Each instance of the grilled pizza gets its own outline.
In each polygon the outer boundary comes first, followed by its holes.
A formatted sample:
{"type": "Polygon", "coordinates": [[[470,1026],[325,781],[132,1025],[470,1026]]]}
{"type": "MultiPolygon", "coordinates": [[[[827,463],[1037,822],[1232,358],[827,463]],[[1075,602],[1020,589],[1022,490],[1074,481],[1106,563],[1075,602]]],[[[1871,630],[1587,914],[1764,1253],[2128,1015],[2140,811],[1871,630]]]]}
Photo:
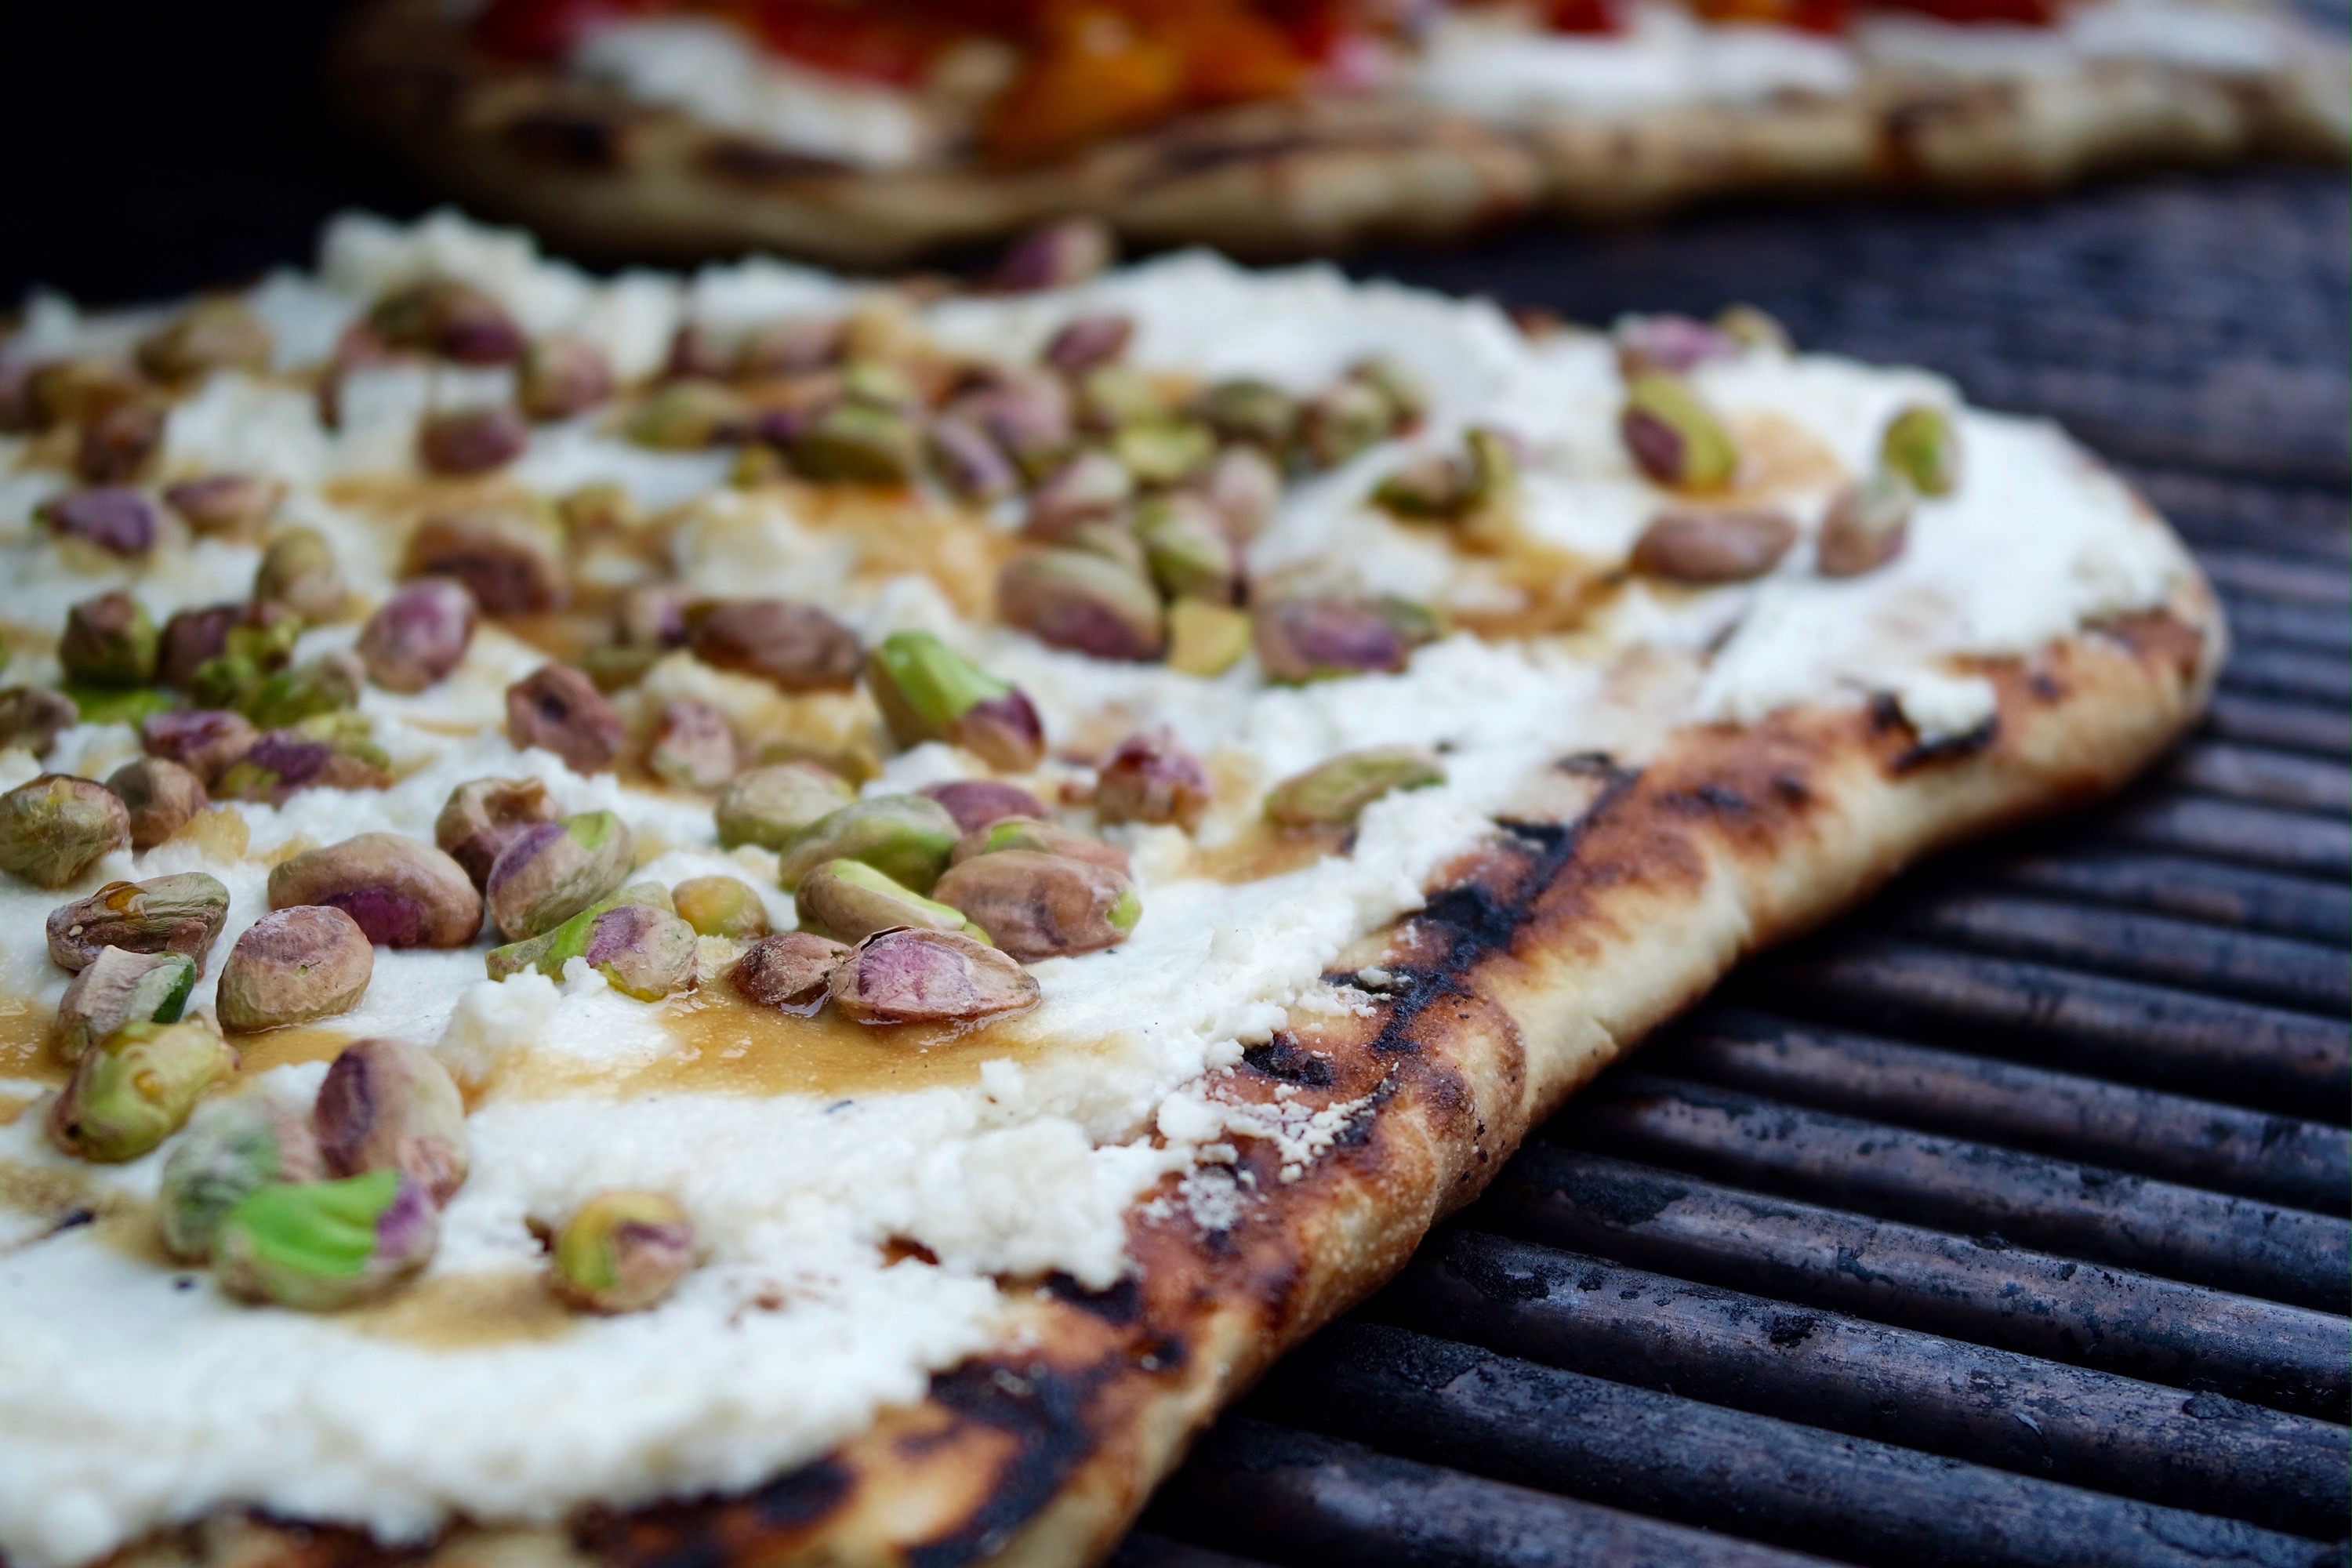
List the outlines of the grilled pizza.
{"type": "Polygon", "coordinates": [[[1375,1287],[1574,1089],[1753,951],[1825,920],[1930,849],[2110,791],[2194,721],[2224,649],[2216,602],[2160,518],[2054,426],[1970,409],[1937,377],[1797,353],[1757,311],[1577,330],[1316,268],[1255,274],[1200,251],[1033,292],[852,281],[771,261],[600,280],[448,216],[333,225],[317,267],[165,309],[92,313],[37,295],[0,349],[0,621],[14,658],[0,704],[0,1557],[12,1568],[121,1564],[1082,1563],[1105,1552],[1197,1430],[1286,1348],[1375,1287]]]}
{"type": "Polygon", "coordinates": [[[849,265],[886,263],[1077,213],[1095,216],[1149,246],[1210,243],[1241,255],[1320,254],[1371,239],[1453,239],[1538,208],[1578,219],[1625,219],[1712,195],[1879,189],[1965,192],[2053,189],[2105,168],[2274,154],[2340,160],[2347,139],[2347,70],[2343,45],[2267,0],[367,0],[336,49],[333,96],[355,122],[436,188],[583,250],[685,257],[778,247],[849,265]]]}

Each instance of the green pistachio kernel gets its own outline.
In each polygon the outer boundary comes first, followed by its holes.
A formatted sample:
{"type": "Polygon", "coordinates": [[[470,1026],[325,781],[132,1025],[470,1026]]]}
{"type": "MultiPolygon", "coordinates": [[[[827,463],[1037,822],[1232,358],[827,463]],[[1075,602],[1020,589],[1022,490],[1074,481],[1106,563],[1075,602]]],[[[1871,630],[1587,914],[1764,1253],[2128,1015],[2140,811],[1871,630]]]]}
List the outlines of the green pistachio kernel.
{"type": "Polygon", "coordinates": [[[700,935],[751,942],[770,933],[770,921],[764,902],[750,885],[736,878],[720,875],[686,879],[670,890],[676,913],[700,935]]]}
{"type": "Polygon", "coordinates": [[[802,879],[794,896],[806,922],[840,940],[849,943],[882,931],[898,928],[963,931],[968,924],[961,911],[913,892],[877,869],[859,861],[836,859],[818,867],[802,879]]]}
{"type": "Polygon", "coordinates": [[[168,1024],[179,1021],[198,973],[191,957],[176,952],[132,952],[110,945],[100,950],[71,982],[58,1005],[54,1029],[56,1053],[62,1061],[78,1062],[94,1045],[129,1023],[139,1022],[168,1024]]]}
{"type": "Polygon", "coordinates": [[[1730,483],[1738,465],[1738,450],[1728,430],[1683,379],[1662,372],[1637,375],[1629,385],[1620,421],[1622,438],[1637,465],[1653,480],[1669,488],[1688,490],[1717,489],[1730,483]]]}
{"type": "Polygon", "coordinates": [[[318,1181],[327,1173],[314,1138],[301,1116],[263,1092],[249,1092],[204,1107],[191,1119],[184,1136],[173,1146],[162,1173],[158,1208],[164,1241],[174,1256],[195,1262],[210,1258],[222,1223],[236,1206],[252,1194],[273,1184],[318,1181]]]}
{"type": "Polygon", "coordinates": [[[220,1281],[233,1295],[300,1310],[324,1311],[340,1310],[384,1294],[429,1260],[437,1240],[437,1212],[425,1190],[393,1169],[380,1169],[341,1180],[265,1185],[240,1200],[219,1223],[214,1245],[220,1281]]]}
{"type": "Polygon", "coordinates": [[[1112,452],[1145,486],[1178,485],[1207,467],[1215,455],[1215,439],[1206,426],[1191,421],[1161,418],[1137,421],[1122,426],[1112,438],[1112,452]]]}
{"type": "Polygon", "coordinates": [[[868,687],[898,743],[909,746],[934,740],[967,747],[995,767],[1015,773],[1035,766],[1044,752],[1042,729],[1033,706],[1017,689],[979,668],[929,632],[910,631],[891,634],[869,655],[866,674],[868,687]]]}
{"type": "Polygon", "coordinates": [[[900,485],[911,478],[920,465],[920,435],[911,421],[897,410],[859,403],[845,403],[825,413],[794,441],[790,452],[793,468],[805,477],[818,481],[900,485]]]}
{"type": "Polygon", "coordinates": [[[67,1152],[95,1163],[120,1163],[147,1153],[183,1125],[203,1092],[235,1070],[236,1055],[213,1030],[194,1023],[133,1022],[123,1025],[88,1051],[76,1065],[74,1074],[52,1108],[50,1129],[55,1142],[67,1152]]]}
{"type": "Polygon", "coordinates": [[[1380,747],[1342,754],[1282,782],[1267,798],[1264,811],[1269,821],[1285,827],[1338,826],[1351,825],[1368,805],[1391,793],[1443,784],[1446,774],[1436,758],[1416,747],[1380,747]]]}
{"type": "Polygon", "coordinates": [[[1950,494],[1958,483],[1960,461],[1958,434],[1950,416],[1941,409],[1925,405],[1914,405],[1904,409],[1889,423],[1882,437],[1881,458],[1885,467],[1905,479],[1922,496],[1941,496],[1950,494]]]}
{"type": "Polygon", "coordinates": [[[612,1190],[591,1198],[560,1231],[551,1253],[550,1281],[557,1295],[574,1307],[604,1314],[646,1310],[667,1297],[693,1264],[694,1227],[676,1201],[656,1194],[612,1190]]]}
{"type": "Polygon", "coordinates": [[[803,829],[855,798],[849,784],[829,769],[803,762],[786,762],[748,770],[729,782],[714,805],[714,819],[719,846],[727,849],[747,845],[781,851],[803,829]]]}
{"type": "Polygon", "coordinates": [[[160,640],[157,627],[146,608],[125,592],[115,590],[72,605],[56,655],[69,682],[99,687],[140,687],[153,679],[160,640]]]}
{"type": "Polygon", "coordinates": [[[883,795],[857,801],[827,815],[796,835],[779,858],[779,884],[790,890],[819,866],[835,859],[858,860],[872,866],[917,892],[928,894],[946,865],[959,835],[952,815],[936,802],[919,795],[883,795]]]}

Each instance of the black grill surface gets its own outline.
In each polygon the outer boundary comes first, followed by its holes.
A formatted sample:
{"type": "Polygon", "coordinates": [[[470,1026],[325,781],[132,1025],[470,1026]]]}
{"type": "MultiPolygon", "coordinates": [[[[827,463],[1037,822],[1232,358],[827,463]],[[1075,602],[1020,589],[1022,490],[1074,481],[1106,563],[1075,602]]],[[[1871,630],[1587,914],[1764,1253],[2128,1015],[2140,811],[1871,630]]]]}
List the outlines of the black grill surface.
{"type": "Polygon", "coordinates": [[[1580,240],[1536,236],[1462,258],[1385,258],[1367,268],[1601,320],[1616,309],[1703,309],[1747,297],[1780,314],[1808,345],[1941,368],[1981,403],[2054,416],[2125,468],[2189,538],[2228,604],[2236,641],[2210,720],[2129,796],[2077,820],[1949,855],[1813,941],[1750,963],[1703,1007],[1573,1100],[1383,1294],[1310,1343],[1206,1437],[1121,1552],[1123,1568],[1465,1564],[2256,1565],[2344,1563],[2347,1505],[2347,1047],[2352,993],[2351,574],[2347,574],[2347,203],[2341,175],[2261,172],[2113,187],[2068,202],[1957,211],[1857,208],[1718,215],[1657,234],[1580,240]]]}

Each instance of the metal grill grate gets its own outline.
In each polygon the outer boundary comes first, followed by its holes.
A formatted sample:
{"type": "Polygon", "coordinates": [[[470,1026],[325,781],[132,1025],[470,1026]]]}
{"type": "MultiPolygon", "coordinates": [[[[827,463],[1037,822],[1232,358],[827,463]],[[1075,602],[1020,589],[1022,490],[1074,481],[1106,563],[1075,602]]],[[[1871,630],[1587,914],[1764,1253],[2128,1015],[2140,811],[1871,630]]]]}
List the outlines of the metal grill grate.
{"type": "Polygon", "coordinates": [[[2238,641],[2210,723],[2131,796],[2085,819],[1948,858],[1823,936],[1743,970],[1703,1010],[1580,1096],[1374,1302],[1317,1339],[1206,1438],[1120,1555],[1128,1568],[1274,1563],[1454,1564],[2296,1564],[2344,1561],[2352,1337],[2347,1322],[2352,874],[2352,577],[2345,523],[2346,205],[2341,180],[2258,174],[2125,190],[2026,212],[1735,216],[1578,247],[1553,237],[1409,268],[1433,281],[1553,302],[1689,308],[1732,291],[1759,297],[1817,343],[1944,365],[1984,400],[2060,414],[2112,452],[2191,540],[2227,601],[2238,641]]]}

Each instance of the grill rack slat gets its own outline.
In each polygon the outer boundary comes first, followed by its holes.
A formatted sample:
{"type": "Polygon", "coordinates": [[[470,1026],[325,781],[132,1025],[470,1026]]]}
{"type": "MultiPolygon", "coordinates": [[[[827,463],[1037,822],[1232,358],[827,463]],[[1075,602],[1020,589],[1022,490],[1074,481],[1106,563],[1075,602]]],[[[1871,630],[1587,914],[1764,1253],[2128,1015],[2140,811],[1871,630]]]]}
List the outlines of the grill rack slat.
{"type": "Polygon", "coordinates": [[[2011,1470],[2322,1536],[2338,1521],[2332,1501],[2352,1479],[2342,1427],[2210,1394],[2183,1394],[2179,1389],[1634,1269],[1601,1258],[1457,1227],[1442,1234],[1371,1310],[1382,1321],[1463,1339],[1506,1354],[2011,1470]]]}
{"type": "Polygon", "coordinates": [[[2114,1497],[1570,1372],[1382,1325],[1344,1323],[1274,1373],[1250,1410],[1413,1457],[1470,1465],[1482,1474],[1646,1513],[1701,1498],[1692,1521],[1790,1548],[1824,1550],[1857,1563],[1957,1568],[1991,1560],[2040,1568],[2203,1568],[2214,1560],[2305,1568],[2316,1558],[2313,1543],[2247,1524],[2114,1497]]]}
{"type": "Polygon", "coordinates": [[[2352,405],[2352,201],[2340,179],[2252,173],[1959,215],[1885,206],[1741,216],[1578,243],[1573,267],[1549,243],[1374,265],[1457,289],[1536,299],[1586,321],[1623,310],[1712,310],[1731,289],[1776,311],[1808,345],[1945,369],[1980,403],[2063,416],[2172,521],[2205,566],[2232,622],[2233,648],[2204,727],[2124,801],[2073,824],[1952,857],[1829,934],[1757,964],[1544,1133],[1360,1317],[1444,1339],[1431,1353],[1542,1379],[1538,1363],[1582,1375],[1583,1408],[1646,1413],[1639,1455],[1469,1396],[1378,1429],[1395,1342],[1352,1324],[1278,1373],[1253,1415],[1325,1426],[1352,1442],[1251,1420],[1230,1422],[1153,1516],[1160,1529],[1292,1565],[1716,1560],[1538,1506],[1524,1490],[1478,1491],[1469,1471],[1604,1500],[1654,1519],[1865,1563],[2147,1561],[2171,1546],[2122,1547],[2053,1503],[2006,1542],[1927,1484],[1957,1465],[1979,1487],[2058,1480],[2109,1520],[2119,1498],[2271,1528],[2326,1543],[2261,1538],[2284,1560],[2344,1562],[2352,1353],[2344,1300],[2352,994],[2352,576],[2344,409],[2352,405]],[[1796,1469],[1741,1491],[1779,1448],[1815,1455],[1857,1439],[1894,1446],[1889,1484],[1822,1514],[1796,1469]],[[1675,1114],[1613,1144],[1652,1165],[1587,1145],[1646,1085],[1675,1114]],[[2337,1310],[2261,1299],[2231,1247],[2254,1244],[2275,1211],[2270,1286],[2337,1310]],[[1727,1104],[1791,1130],[1795,1149],[1726,1142],[1727,1104]],[[1580,1471],[1526,1472],[1545,1443],[1585,1446],[1580,1471]],[[1726,1410],[1802,1424],[1783,1441],[1758,1440],[1726,1410]],[[2215,1281],[2208,1286],[2097,1260],[2116,1254],[2215,1281]],[[1500,1511],[1414,1515],[1439,1496],[1500,1511]],[[1711,1101],[1723,1124],[1695,1138],[1689,1113],[1711,1101]]]}

